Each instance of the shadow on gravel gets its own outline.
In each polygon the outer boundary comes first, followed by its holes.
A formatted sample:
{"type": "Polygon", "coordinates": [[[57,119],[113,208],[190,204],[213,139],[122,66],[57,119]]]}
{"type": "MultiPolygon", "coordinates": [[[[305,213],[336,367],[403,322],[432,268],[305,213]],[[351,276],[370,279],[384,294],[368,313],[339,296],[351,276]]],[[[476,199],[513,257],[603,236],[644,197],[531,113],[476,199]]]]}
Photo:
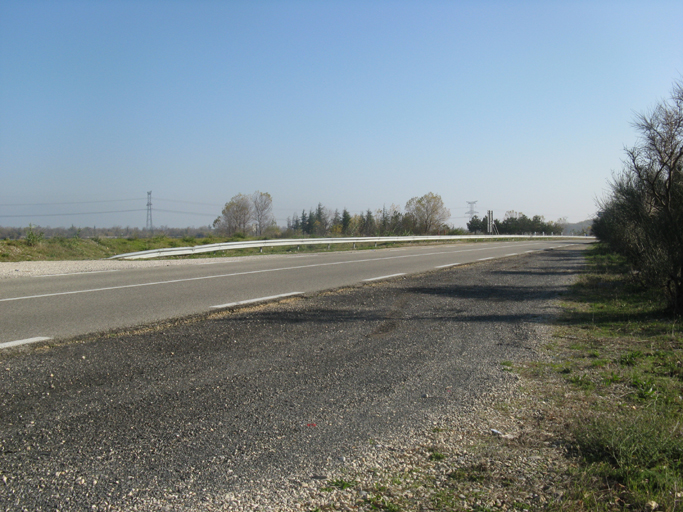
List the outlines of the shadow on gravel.
{"type": "MultiPolygon", "coordinates": [[[[445,314],[414,315],[408,314],[398,318],[380,312],[372,313],[353,312],[331,309],[322,309],[310,310],[303,314],[290,315],[282,313],[259,313],[259,319],[265,324],[275,324],[286,325],[307,323],[327,325],[360,322],[382,322],[389,321],[430,322],[436,324],[447,322],[499,322],[506,323],[529,322],[538,322],[544,313],[508,314],[473,315],[462,309],[453,309],[443,308],[449,312],[445,314]]],[[[230,324],[249,323],[249,318],[233,318],[223,320],[230,324]]],[[[544,298],[539,296],[534,300],[540,300],[544,298]]],[[[517,302],[521,299],[509,299],[517,302]]]]}
{"type": "Polygon", "coordinates": [[[559,286],[521,286],[499,285],[478,285],[480,286],[467,285],[463,286],[455,284],[433,287],[415,287],[407,289],[412,293],[432,295],[456,298],[459,299],[478,299],[490,301],[531,301],[546,300],[550,297],[557,295],[563,291],[565,287],[559,286]]]}

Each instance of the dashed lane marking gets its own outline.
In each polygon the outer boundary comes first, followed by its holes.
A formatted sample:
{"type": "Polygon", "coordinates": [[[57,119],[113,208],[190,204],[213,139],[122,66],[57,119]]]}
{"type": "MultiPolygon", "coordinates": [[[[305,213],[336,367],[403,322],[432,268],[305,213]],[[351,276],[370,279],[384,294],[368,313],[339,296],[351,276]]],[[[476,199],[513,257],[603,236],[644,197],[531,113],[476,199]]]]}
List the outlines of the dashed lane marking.
{"type": "Polygon", "coordinates": [[[12,341],[8,342],[0,343],[0,349],[3,349],[26,344],[34,343],[38,342],[51,340],[53,338],[47,337],[32,337],[34,338],[29,338],[21,340],[12,341]]]}
{"type": "Polygon", "coordinates": [[[212,309],[226,308],[231,307],[273,300],[299,295],[303,294],[303,292],[292,292],[278,295],[263,297],[241,301],[234,302],[220,305],[211,306],[212,309]]]}
{"type": "Polygon", "coordinates": [[[379,280],[392,278],[395,277],[406,275],[405,273],[399,273],[395,274],[383,276],[373,278],[365,279],[362,281],[366,282],[379,280]]]}

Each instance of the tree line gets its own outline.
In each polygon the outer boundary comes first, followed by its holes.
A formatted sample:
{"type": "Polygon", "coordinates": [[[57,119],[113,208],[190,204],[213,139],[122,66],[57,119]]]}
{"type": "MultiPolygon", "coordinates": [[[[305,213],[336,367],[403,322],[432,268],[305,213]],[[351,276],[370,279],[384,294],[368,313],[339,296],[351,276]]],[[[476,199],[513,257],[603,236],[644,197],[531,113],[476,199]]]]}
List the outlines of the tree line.
{"type": "Polygon", "coordinates": [[[633,269],[636,277],[643,285],[663,290],[670,308],[676,313],[683,313],[683,83],[679,82],[674,84],[670,100],[660,102],[649,112],[637,115],[634,124],[639,136],[637,143],[627,150],[623,169],[613,176],[607,196],[598,203],[599,211],[592,227],[593,233],[613,251],[624,256],[633,269]]]}
{"type": "Polygon", "coordinates": [[[272,214],[272,198],[270,194],[257,191],[250,196],[239,194],[230,199],[213,225],[216,230],[229,236],[239,233],[256,235],[285,236],[388,236],[436,234],[457,234],[465,231],[446,225],[451,213],[445,206],[441,197],[431,192],[419,197],[414,197],[407,202],[404,210],[395,205],[374,211],[370,209],[362,213],[353,215],[346,209],[332,211],[319,203],[317,207],[294,214],[288,218],[283,232],[277,227],[272,214]]]}
{"type": "MultiPolygon", "coordinates": [[[[522,213],[518,213],[513,211],[508,211],[502,222],[495,218],[494,222],[499,234],[534,235],[532,234],[561,235],[565,229],[566,219],[561,219],[556,222],[549,221],[545,221],[544,217],[536,215],[530,218],[522,213]]],[[[481,219],[475,215],[467,224],[468,231],[475,234],[488,232],[488,220],[485,218],[481,219]]]]}

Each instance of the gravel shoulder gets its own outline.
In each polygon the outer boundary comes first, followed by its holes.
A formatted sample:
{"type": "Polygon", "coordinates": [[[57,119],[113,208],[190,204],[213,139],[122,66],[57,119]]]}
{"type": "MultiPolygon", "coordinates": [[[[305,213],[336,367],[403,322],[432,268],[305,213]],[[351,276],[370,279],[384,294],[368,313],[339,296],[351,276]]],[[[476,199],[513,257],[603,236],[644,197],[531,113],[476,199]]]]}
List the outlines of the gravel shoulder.
{"type": "Polygon", "coordinates": [[[533,508],[557,499],[568,464],[544,434],[532,431],[541,406],[519,386],[519,377],[507,370],[506,361],[532,361],[542,357],[538,350],[548,335],[547,321],[557,314],[556,299],[582,269],[581,248],[570,248],[460,267],[219,314],[201,321],[149,327],[137,333],[1,354],[0,510],[294,510],[335,509],[442,510],[485,506],[504,509],[519,501],[533,508]],[[485,471],[500,478],[472,478],[485,471]]]}
{"type": "MultiPolygon", "coordinates": [[[[0,262],[0,280],[21,277],[30,277],[74,273],[99,272],[118,270],[172,266],[204,265],[208,263],[224,261],[240,261],[259,257],[257,256],[242,256],[240,257],[228,257],[185,259],[126,260],[81,260],[0,262]]],[[[272,255],[270,257],[285,257],[287,256],[272,255]]]]}

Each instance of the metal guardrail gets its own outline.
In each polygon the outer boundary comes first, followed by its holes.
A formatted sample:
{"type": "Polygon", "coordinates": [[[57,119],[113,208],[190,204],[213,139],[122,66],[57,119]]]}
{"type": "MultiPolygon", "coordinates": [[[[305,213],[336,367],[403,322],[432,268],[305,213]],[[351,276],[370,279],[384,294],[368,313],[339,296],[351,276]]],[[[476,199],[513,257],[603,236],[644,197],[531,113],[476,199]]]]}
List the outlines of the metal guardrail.
{"type": "Polygon", "coordinates": [[[540,238],[567,239],[594,239],[594,237],[580,236],[562,236],[496,235],[459,235],[445,236],[414,236],[323,238],[289,239],[257,240],[211,244],[189,247],[167,248],[127,253],[113,256],[108,259],[146,259],[175,256],[181,256],[248,248],[257,248],[261,249],[269,247],[288,246],[315,245],[348,244],[367,243],[406,242],[470,240],[484,239],[488,240],[521,238],[519,239],[540,238]]]}

